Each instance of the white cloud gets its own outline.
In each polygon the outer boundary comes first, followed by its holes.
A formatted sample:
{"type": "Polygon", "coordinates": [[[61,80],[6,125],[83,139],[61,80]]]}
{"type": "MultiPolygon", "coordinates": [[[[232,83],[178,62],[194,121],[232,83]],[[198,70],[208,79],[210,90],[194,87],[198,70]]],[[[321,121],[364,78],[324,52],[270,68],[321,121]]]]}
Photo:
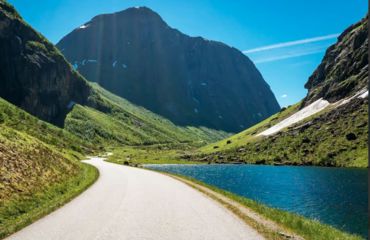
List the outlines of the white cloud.
{"type": "Polygon", "coordinates": [[[325,51],[326,47],[319,49],[306,49],[301,51],[293,52],[275,56],[271,56],[260,58],[255,59],[254,62],[256,64],[261,63],[270,62],[287,59],[290,58],[298,57],[315,54],[318,53],[325,51]]]}
{"type": "Polygon", "coordinates": [[[281,94],[281,98],[287,98],[289,96],[287,94],[283,94],[282,96],[281,94]]]}
{"type": "Polygon", "coordinates": [[[264,46],[252,49],[242,51],[245,54],[257,52],[265,51],[273,49],[281,48],[299,45],[327,40],[336,38],[340,35],[338,34],[330,34],[328,35],[311,38],[304,39],[293,41],[284,42],[271,45],[264,46]]]}

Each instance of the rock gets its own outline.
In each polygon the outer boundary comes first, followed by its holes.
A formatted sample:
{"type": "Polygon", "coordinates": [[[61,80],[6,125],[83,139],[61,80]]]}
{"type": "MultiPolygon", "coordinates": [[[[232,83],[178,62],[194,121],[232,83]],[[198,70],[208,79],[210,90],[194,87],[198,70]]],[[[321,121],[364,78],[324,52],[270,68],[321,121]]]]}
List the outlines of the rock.
{"type": "Polygon", "coordinates": [[[311,142],[309,138],[308,137],[305,137],[302,139],[302,143],[310,143],[311,142]]]}
{"type": "Polygon", "coordinates": [[[206,157],[201,158],[199,161],[204,162],[208,161],[208,158],[206,157]]]}
{"type": "Polygon", "coordinates": [[[357,138],[356,134],[352,133],[348,133],[346,136],[346,138],[348,141],[352,141],[357,139],[357,138]]]}
{"type": "Polygon", "coordinates": [[[266,164],[266,160],[258,160],[254,163],[259,164],[266,164]]]}
{"type": "Polygon", "coordinates": [[[305,149],[303,151],[303,156],[306,156],[310,153],[309,150],[305,149]]]}
{"type": "Polygon", "coordinates": [[[300,134],[301,133],[302,133],[311,126],[313,125],[313,121],[308,121],[310,122],[307,122],[303,124],[293,127],[292,128],[293,131],[298,130],[300,134]]]}
{"type": "Polygon", "coordinates": [[[69,106],[73,103],[86,104],[91,93],[91,88],[83,78],[76,72],[71,69],[69,64],[55,47],[29,26],[17,18],[20,18],[4,1],[0,1],[0,50],[1,54],[0,63],[0,97],[32,114],[44,120],[59,126],[63,126],[66,115],[70,110],[69,106]]]}
{"type": "Polygon", "coordinates": [[[191,155],[187,154],[181,156],[183,157],[181,158],[186,159],[190,159],[191,157],[191,155]]]}
{"type": "Polygon", "coordinates": [[[367,87],[368,81],[368,25],[367,27],[368,16],[362,19],[362,20],[346,29],[338,38],[337,43],[331,46],[327,51],[321,63],[310,77],[308,81],[305,85],[305,88],[308,89],[308,94],[304,100],[301,107],[306,106],[320,98],[324,98],[330,102],[335,102],[339,100],[353,95],[360,90],[367,87]]]}
{"type": "Polygon", "coordinates": [[[245,148],[240,148],[239,147],[238,152],[245,152],[245,148]]]}

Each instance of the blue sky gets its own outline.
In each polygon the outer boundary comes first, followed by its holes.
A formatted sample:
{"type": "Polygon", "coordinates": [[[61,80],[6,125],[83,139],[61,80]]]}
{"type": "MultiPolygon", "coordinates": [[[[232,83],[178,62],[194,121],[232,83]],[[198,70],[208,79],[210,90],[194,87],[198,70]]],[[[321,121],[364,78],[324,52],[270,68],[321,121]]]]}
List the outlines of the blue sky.
{"type": "Polygon", "coordinates": [[[65,35],[98,14],[119,11],[128,7],[139,6],[147,6],[158,12],[169,25],[191,36],[201,36],[208,39],[221,41],[242,51],[253,60],[272,89],[281,106],[293,104],[302,99],[306,93],[303,85],[322,59],[326,48],[336,42],[336,35],[340,33],[350,25],[360,20],[367,12],[367,0],[281,0],[277,1],[265,0],[181,0],[80,0],[53,0],[41,1],[9,0],[21,14],[26,21],[55,44],[65,35]]]}

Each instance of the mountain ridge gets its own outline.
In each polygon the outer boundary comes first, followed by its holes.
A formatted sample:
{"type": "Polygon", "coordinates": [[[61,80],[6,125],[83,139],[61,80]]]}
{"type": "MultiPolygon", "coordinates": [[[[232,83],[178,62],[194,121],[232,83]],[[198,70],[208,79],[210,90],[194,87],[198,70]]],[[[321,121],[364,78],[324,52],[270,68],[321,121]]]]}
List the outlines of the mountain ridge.
{"type": "Polygon", "coordinates": [[[70,70],[70,66],[56,48],[41,35],[30,27],[11,6],[2,1],[0,3],[0,20],[1,24],[0,33],[0,52],[2,56],[0,60],[0,81],[2,85],[0,89],[0,97],[5,99],[46,121],[51,122],[59,126],[63,126],[64,119],[74,102],[83,104],[87,104],[90,93],[90,89],[87,82],[76,72],[70,70]]]}
{"type": "Polygon", "coordinates": [[[347,28],[343,32],[338,38],[337,43],[328,48],[320,64],[309,78],[307,82],[304,86],[309,91],[301,106],[305,106],[320,98],[327,100],[330,102],[334,102],[352,95],[364,88],[367,87],[368,79],[368,27],[367,29],[368,14],[363,19],[347,28]]]}
{"type": "Polygon", "coordinates": [[[190,37],[176,29],[171,28],[156,12],[146,8],[130,8],[116,13],[99,15],[74,30],[57,43],[57,46],[76,69],[90,81],[97,82],[106,89],[112,92],[171,120],[176,124],[184,126],[201,126],[228,131],[238,131],[269,116],[280,108],[269,86],[253,63],[249,58],[236,49],[219,42],[206,40],[201,37],[190,37]]]}

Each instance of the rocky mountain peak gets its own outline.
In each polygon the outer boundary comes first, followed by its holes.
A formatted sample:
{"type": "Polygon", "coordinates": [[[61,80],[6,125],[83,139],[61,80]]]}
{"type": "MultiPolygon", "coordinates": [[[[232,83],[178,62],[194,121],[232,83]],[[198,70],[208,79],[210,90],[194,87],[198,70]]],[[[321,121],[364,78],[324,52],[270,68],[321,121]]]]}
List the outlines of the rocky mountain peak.
{"type": "Polygon", "coordinates": [[[118,13],[99,15],[78,29],[65,36],[57,45],[70,62],[86,79],[98,83],[108,90],[136,104],[144,107],[167,118],[176,124],[186,126],[202,126],[232,132],[240,131],[266,118],[280,109],[278,104],[270,88],[249,58],[236,49],[215,41],[210,41],[200,37],[190,37],[168,26],[157,13],[145,7],[127,9],[118,13]]]}
{"type": "Polygon", "coordinates": [[[368,82],[368,16],[362,19],[362,20],[346,29],[338,38],[338,42],[328,48],[321,63],[311,76],[305,86],[308,90],[308,94],[304,100],[303,105],[307,105],[320,98],[324,98],[330,102],[334,102],[353,95],[367,86],[368,82]]]}

